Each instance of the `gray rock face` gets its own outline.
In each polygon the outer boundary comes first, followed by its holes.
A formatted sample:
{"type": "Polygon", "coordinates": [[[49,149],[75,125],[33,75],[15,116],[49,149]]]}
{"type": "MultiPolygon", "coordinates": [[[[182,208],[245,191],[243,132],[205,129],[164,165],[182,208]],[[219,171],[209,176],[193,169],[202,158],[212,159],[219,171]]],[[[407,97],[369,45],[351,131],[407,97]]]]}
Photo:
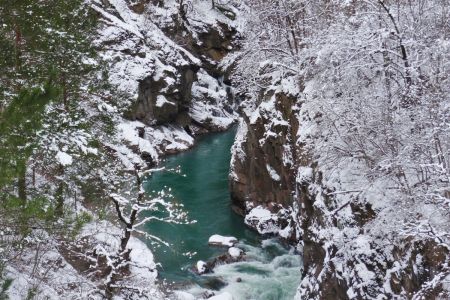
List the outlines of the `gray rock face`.
{"type": "Polygon", "coordinates": [[[294,114],[296,97],[282,93],[269,92],[265,95],[263,101],[272,101],[273,107],[266,109],[260,109],[259,117],[243,115],[243,120],[247,129],[241,143],[237,146],[246,154],[244,159],[233,159],[231,168],[233,173],[230,182],[231,196],[234,204],[244,215],[246,208],[246,202],[250,202],[257,206],[261,204],[272,209],[272,203],[288,206],[292,204],[294,200],[293,195],[295,179],[293,168],[296,157],[295,140],[295,133],[298,128],[298,122],[294,114]]]}
{"type": "Polygon", "coordinates": [[[216,63],[221,61],[226,55],[232,51],[235,51],[238,46],[236,42],[236,37],[237,31],[233,28],[226,24],[218,22],[217,27],[210,27],[200,33],[199,36],[201,43],[193,43],[191,47],[194,53],[198,53],[200,57],[205,57],[209,59],[203,59],[205,67],[208,71],[210,73],[216,76],[223,76],[223,70],[218,70],[216,63]]]}
{"type": "MultiPolygon", "coordinates": [[[[369,202],[363,199],[354,199],[343,205],[339,203],[326,183],[317,163],[312,162],[304,146],[297,140],[296,135],[301,121],[296,96],[285,94],[281,92],[274,93],[269,91],[264,93],[257,108],[243,115],[243,123],[239,131],[233,150],[230,179],[231,193],[234,205],[241,214],[248,214],[251,207],[261,206],[276,214],[284,208],[294,205],[299,208],[294,219],[278,215],[277,222],[297,222],[299,234],[285,237],[289,242],[300,243],[303,247],[304,272],[298,295],[300,299],[374,299],[382,295],[387,299],[448,299],[449,296],[440,282],[450,274],[448,267],[450,252],[446,245],[433,237],[406,237],[391,231],[380,232],[373,230],[373,222],[386,222],[379,211],[373,208],[369,202]],[[311,170],[300,176],[300,168],[311,170]]],[[[246,223],[256,228],[259,223],[246,223]]],[[[278,228],[284,229],[284,225],[276,224],[278,228]]]]}
{"type": "MultiPolygon", "coordinates": [[[[148,125],[159,125],[176,122],[180,125],[185,126],[191,123],[188,113],[192,98],[192,84],[198,80],[197,76],[200,66],[192,64],[179,66],[173,65],[168,69],[164,70],[163,74],[153,74],[143,79],[139,82],[138,98],[127,115],[129,119],[141,121],[148,125]]],[[[235,49],[236,30],[228,25],[220,22],[213,26],[200,27],[194,26],[194,33],[187,29],[175,15],[173,27],[165,28],[165,32],[175,40],[184,45],[186,49],[201,61],[201,68],[205,69],[209,75],[219,78],[229,77],[228,70],[220,70],[218,64],[226,55],[235,49]]],[[[216,128],[213,123],[193,124],[214,131],[222,128],[216,128]]],[[[230,92],[227,96],[230,100],[233,97],[230,92]]],[[[208,100],[213,105],[214,98],[208,100]]],[[[162,59],[162,63],[167,63],[162,59]]]]}
{"type": "Polygon", "coordinates": [[[211,75],[215,77],[223,77],[227,80],[230,74],[231,70],[222,70],[217,64],[228,54],[239,49],[239,34],[236,29],[218,20],[214,26],[207,26],[200,22],[191,22],[188,27],[177,16],[173,16],[173,21],[170,26],[163,29],[169,36],[183,44],[185,48],[202,61],[202,67],[211,75]]]}
{"type": "Polygon", "coordinates": [[[192,84],[196,79],[196,74],[198,67],[192,65],[178,68],[179,74],[175,74],[168,71],[158,78],[154,76],[149,76],[139,82],[139,95],[137,101],[131,111],[131,119],[139,120],[149,125],[157,125],[175,121],[180,114],[186,112],[191,101],[192,84]]]}

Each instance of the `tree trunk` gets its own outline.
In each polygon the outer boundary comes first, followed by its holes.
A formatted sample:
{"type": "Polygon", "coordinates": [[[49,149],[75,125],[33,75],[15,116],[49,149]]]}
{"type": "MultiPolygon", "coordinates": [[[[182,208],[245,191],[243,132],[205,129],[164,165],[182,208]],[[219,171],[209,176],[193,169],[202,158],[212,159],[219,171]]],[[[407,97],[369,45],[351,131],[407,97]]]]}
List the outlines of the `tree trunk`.
{"type": "Polygon", "coordinates": [[[16,71],[19,71],[21,67],[21,60],[20,62],[21,54],[21,50],[22,34],[19,26],[17,25],[19,24],[15,24],[14,28],[15,38],[15,61],[16,71]]]}
{"type": "Polygon", "coordinates": [[[26,168],[24,167],[25,168],[20,168],[18,178],[18,196],[24,205],[25,204],[27,199],[26,186],[26,168]]]}
{"type": "Polygon", "coordinates": [[[65,185],[63,181],[61,181],[58,186],[56,193],[56,201],[57,201],[55,209],[55,213],[56,217],[62,217],[64,213],[64,185],[65,185]]]}
{"type": "Polygon", "coordinates": [[[66,74],[63,72],[61,75],[61,81],[63,92],[62,90],[63,98],[63,104],[65,109],[68,110],[68,96],[67,85],[66,74]]]}

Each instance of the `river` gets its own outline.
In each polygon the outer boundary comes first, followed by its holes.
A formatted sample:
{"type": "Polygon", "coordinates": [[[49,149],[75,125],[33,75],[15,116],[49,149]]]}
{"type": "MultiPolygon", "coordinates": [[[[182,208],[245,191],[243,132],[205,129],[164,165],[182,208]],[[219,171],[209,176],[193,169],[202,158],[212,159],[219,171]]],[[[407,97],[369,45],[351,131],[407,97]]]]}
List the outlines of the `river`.
{"type": "Polygon", "coordinates": [[[232,294],[235,300],[257,299],[262,300],[275,300],[292,299],[300,280],[301,272],[301,257],[279,243],[274,239],[264,239],[245,226],[243,219],[231,210],[228,183],[228,177],[231,154],[230,149],[234,140],[235,129],[222,133],[207,135],[200,138],[194,148],[189,151],[168,157],[162,165],[165,169],[153,173],[143,186],[151,196],[161,190],[172,193],[172,201],[184,204],[184,210],[188,212],[189,219],[197,222],[190,224],[170,224],[162,222],[147,223],[145,230],[169,243],[171,247],[149,244],[155,256],[156,261],[161,264],[159,271],[160,277],[167,282],[181,284],[192,293],[200,295],[205,288],[215,290],[226,291],[232,294]],[[199,260],[206,261],[226,252],[225,248],[208,246],[208,238],[214,234],[233,236],[239,240],[238,247],[246,251],[247,255],[246,261],[217,267],[213,274],[200,276],[193,273],[190,268],[199,260]],[[221,282],[226,283],[225,287],[221,282]]]}

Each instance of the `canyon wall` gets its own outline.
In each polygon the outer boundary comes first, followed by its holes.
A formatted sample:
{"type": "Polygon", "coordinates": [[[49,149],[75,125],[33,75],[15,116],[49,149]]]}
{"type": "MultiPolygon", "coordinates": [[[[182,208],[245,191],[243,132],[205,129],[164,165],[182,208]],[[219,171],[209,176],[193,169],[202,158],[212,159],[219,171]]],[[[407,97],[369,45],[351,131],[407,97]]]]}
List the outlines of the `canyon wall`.
{"type": "Polygon", "coordinates": [[[259,98],[253,100],[254,105],[243,109],[236,141],[233,147],[230,177],[231,196],[236,210],[245,216],[246,224],[263,234],[279,236],[300,249],[304,264],[303,278],[297,294],[297,299],[447,299],[450,295],[444,278],[449,278],[449,249],[442,239],[430,233],[420,236],[409,236],[401,233],[400,220],[396,217],[399,210],[407,209],[407,204],[390,200],[393,195],[373,192],[365,194],[360,192],[367,184],[358,173],[358,165],[322,166],[320,149],[311,146],[312,141],[320,144],[323,133],[314,130],[321,121],[321,114],[304,100],[301,80],[296,77],[279,81],[275,88],[261,91],[259,98]]]}

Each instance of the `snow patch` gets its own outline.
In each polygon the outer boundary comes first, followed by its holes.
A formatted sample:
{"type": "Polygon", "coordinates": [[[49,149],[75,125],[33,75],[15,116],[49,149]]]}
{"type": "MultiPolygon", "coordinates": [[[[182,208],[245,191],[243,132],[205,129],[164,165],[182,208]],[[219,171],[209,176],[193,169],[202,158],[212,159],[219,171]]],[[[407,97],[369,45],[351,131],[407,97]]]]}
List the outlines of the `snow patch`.
{"type": "Polygon", "coordinates": [[[206,269],[207,269],[207,265],[206,262],[199,260],[196,264],[196,268],[198,273],[201,274],[205,273],[206,269]]]}
{"type": "Polygon", "coordinates": [[[239,241],[234,237],[220,236],[222,235],[215,234],[210,237],[208,243],[212,245],[224,246],[231,247],[239,241]]]}
{"type": "Polygon", "coordinates": [[[236,247],[231,247],[228,249],[228,253],[231,257],[236,258],[237,258],[242,254],[242,250],[236,247]]]}
{"type": "Polygon", "coordinates": [[[276,214],[272,214],[269,210],[261,206],[258,206],[250,210],[250,211],[246,216],[244,222],[251,227],[256,229],[260,234],[273,234],[278,233],[280,228],[276,225],[278,221],[278,217],[276,214]]]}
{"type": "Polygon", "coordinates": [[[159,95],[157,96],[156,107],[162,107],[167,104],[170,105],[175,106],[176,104],[168,100],[167,99],[166,97],[162,95],[159,95]]]}
{"type": "Polygon", "coordinates": [[[296,180],[299,183],[307,183],[312,181],[313,177],[313,169],[309,167],[299,167],[298,170],[298,172],[296,180]]]}
{"type": "Polygon", "coordinates": [[[56,158],[62,166],[67,166],[72,165],[73,161],[73,160],[72,156],[64,152],[59,151],[56,156],[56,158]]]}
{"type": "Polygon", "coordinates": [[[268,164],[266,164],[266,168],[269,173],[270,177],[275,181],[280,181],[281,179],[281,178],[277,172],[268,164]]]}

